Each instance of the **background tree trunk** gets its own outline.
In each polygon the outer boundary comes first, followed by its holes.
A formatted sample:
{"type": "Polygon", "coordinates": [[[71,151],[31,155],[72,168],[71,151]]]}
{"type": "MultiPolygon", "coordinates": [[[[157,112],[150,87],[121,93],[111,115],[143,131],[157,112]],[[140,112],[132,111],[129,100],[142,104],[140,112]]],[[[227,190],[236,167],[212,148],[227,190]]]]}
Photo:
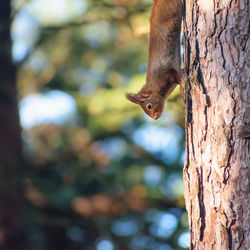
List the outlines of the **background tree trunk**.
{"type": "Polygon", "coordinates": [[[12,62],[11,50],[10,27],[11,20],[10,19],[10,0],[2,0],[0,6],[0,90],[0,249],[11,250],[28,249],[25,240],[25,235],[23,215],[23,203],[20,186],[21,174],[21,142],[19,121],[18,114],[16,92],[16,77],[15,68],[12,62]]]}
{"type": "Polygon", "coordinates": [[[186,0],[186,14],[184,22],[185,52],[185,70],[188,77],[185,82],[186,128],[186,159],[184,171],[185,193],[186,205],[189,215],[191,239],[191,249],[250,249],[249,188],[250,146],[250,78],[249,61],[250,57],[249,50],[249,0],[238,0],[204,0],[196,1],[186,0]]]}

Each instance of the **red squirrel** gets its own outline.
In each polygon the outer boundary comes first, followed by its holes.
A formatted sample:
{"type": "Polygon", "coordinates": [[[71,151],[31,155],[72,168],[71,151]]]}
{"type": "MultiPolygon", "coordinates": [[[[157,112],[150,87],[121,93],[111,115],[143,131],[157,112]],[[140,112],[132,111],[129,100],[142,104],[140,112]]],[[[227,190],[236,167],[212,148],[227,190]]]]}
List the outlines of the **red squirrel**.
{"type": "Polygon", "coordinates": [[[182,0],[154,0],[150,21],[150,32],[149,53],[149,57],[147,70],[146,83],[137,94],[126,94],[127,99],[132,102],[140,105],[147,115],[156,120],[160,117],[163,111],[165,101],[174,89],[177,84],[181,82],[180,50],[180,37],[182,13],[182,0]]]}

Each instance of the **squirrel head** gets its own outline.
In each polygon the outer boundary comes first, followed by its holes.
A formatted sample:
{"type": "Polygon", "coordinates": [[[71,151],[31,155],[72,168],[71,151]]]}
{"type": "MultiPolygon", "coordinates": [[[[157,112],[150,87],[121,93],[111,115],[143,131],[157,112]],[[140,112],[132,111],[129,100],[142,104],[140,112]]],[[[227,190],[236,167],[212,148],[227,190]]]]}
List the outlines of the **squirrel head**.
{"type": "Polygon", "coordinates": [[[128,100],[132,102],[141,106],[145,113],[153,119],[156,120],[160,117],[163,111],[165,100],[165,96],[163,96],[158,93],[150,92],[152,93],[144,93],[140,92],[136,94],[131,94],[127,93],[126,96],[128,100]]]}

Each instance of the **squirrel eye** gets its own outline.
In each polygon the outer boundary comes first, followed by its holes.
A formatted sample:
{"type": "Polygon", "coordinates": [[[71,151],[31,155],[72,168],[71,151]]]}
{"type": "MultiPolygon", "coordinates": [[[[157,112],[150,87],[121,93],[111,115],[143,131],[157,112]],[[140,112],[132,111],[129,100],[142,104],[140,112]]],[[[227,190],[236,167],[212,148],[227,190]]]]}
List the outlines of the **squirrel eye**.
{"type": "Polygon", "coordinates": [[[150,103],[149,102],[146,106],[148,110],[152,109],[152,104],[150,103]]]}

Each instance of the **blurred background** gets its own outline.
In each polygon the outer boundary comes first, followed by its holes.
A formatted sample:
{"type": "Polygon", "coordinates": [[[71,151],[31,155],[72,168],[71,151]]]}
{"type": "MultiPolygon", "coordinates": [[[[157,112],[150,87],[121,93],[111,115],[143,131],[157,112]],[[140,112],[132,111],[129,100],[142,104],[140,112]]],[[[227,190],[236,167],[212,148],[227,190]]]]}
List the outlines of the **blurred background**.
{"type": "Polygon", "coordinates": [[[137,92],[145,82],[148,53],[149,21],[152,0],[11,0],[11,21],[12,59],[17,69],[17,85],[22,145],[22,171],[19,177],[25,202],[22,212],[26,225],[25,233],[32,249],[37,250],[81,250],[160,250],[185,249],[189,247],[188,221],[184,202],[182,172],[184,161],[184,115],[183,100],[178,87],[169,98],[162,119],[154,121],[146,116],[139,107],[126,100],[125,92],[137,92]]]}

